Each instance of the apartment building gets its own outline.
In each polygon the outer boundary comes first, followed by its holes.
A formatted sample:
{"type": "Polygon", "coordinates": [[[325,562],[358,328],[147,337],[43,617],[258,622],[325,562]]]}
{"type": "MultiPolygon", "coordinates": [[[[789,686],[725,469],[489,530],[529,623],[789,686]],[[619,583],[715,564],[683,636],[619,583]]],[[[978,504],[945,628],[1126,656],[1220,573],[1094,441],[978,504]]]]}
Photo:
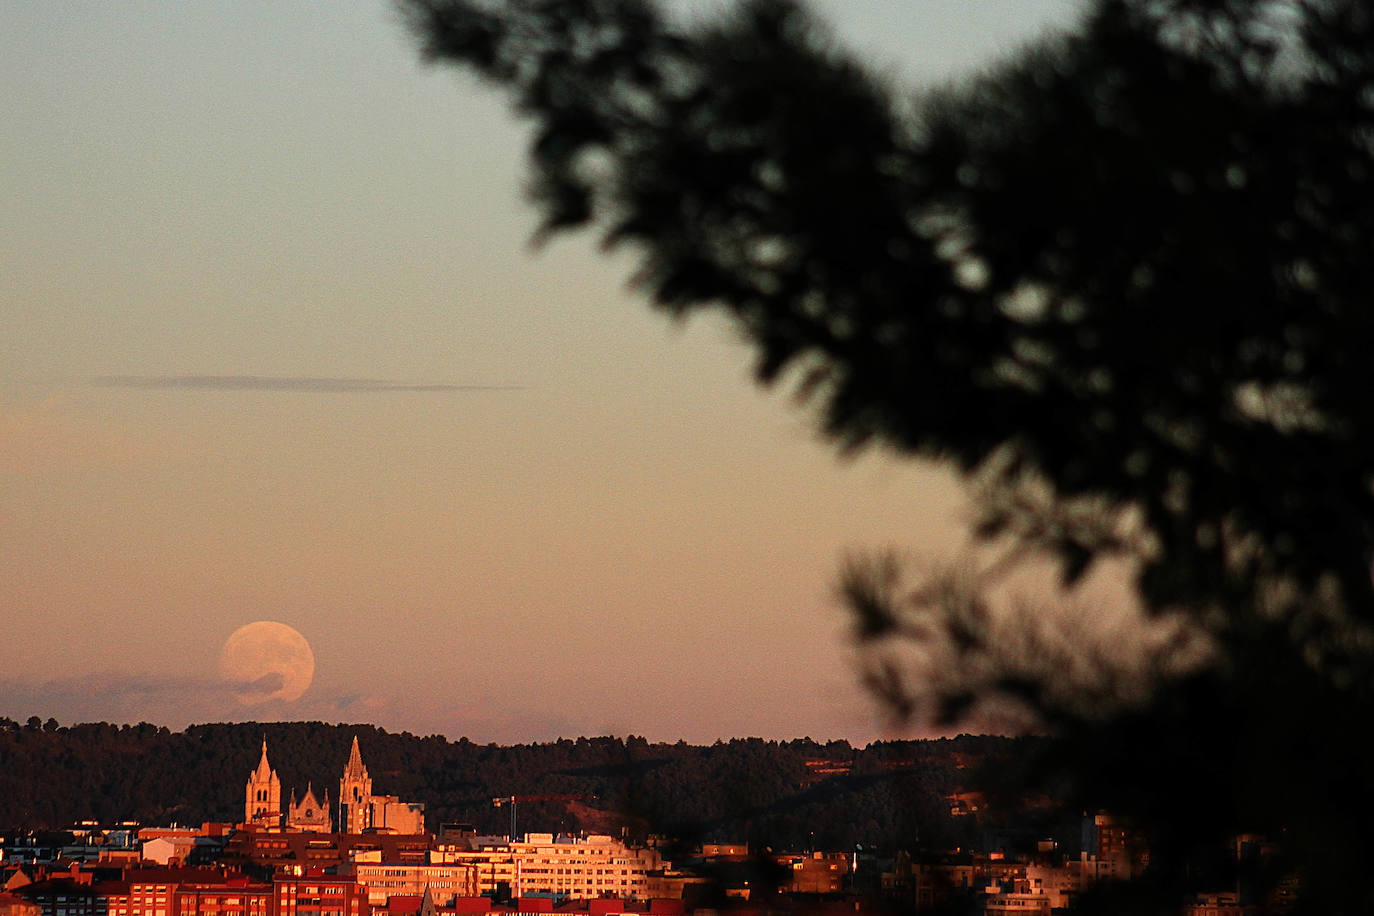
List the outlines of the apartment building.
{"type": "Polygon", "coordinates": [[[473,897],[479,894],[478,865],[474,863],[452,863],[424,864],[397,862],[381,862],[379,855],[374,861],[356,860],[352,868],[356,882],[366,888],[369,904],[375,907],[384,906],[391,897],[420,897],[428,890],[435,905],[449,908],[457,897],[473,897]]]}
{"type": "Polygon", "coordinates": [[[634,849],[608,836],[566,837],[545,833],[530,833],[520,842],[484,842],[474,849],[443,845],[432,855],[435,861],[476,866],[478,894],[495,893],[505,889],[515,898],[531,894],[545,894],[572,899],[593,899],[609,897],[632,900],[649,898],[651,873],[662,870],[665,864],[655,849],[634,849]]]}
{"type": "Polygon", "coordinates": [[[272,916],[271,911],[273,888],[270,884],[253,881],[245,877],[235,877],[216,883],[189,882],[179,885],[175,890],[176,916],[272,916]]]}
{"type": "Polygon", "coordinates": [[[308,869],[304,875],[277,875],[274,879],[275,916],[367,916],[370,912],[366,889],[355,882],[351,876],[324,875],[320,869],[308,869]]]}

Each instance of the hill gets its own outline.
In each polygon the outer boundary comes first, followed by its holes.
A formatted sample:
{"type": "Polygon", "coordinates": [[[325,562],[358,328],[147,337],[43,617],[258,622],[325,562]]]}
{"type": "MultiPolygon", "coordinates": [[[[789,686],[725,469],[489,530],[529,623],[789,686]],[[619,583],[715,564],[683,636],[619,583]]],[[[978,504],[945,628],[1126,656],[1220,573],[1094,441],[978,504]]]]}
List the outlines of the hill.
{"type": "Polygon", "coordinates": [[[744,841],[780,849],[877,847],[912,848],[918,839],[938,846],[964,844],[973,828],[972,819],[951,817],[949,796],[984,789],[982,774],[1024,757],[1031,739],[963,736],[938,740],[879,742],[858,749],[842,741],[737,739],[708,746],[649,743],[640,737],[602,737],[508,746],[391,732],[368,725],[335,725],[313,722],[192,725],[180,733],[145,723],[134,726],[91,723],[68,726],[32,718],[23,724],[0,717],[0,825],[58,829],[86,818],[106,822],[131,818],[145,824],[241,820],[244,785],[265,737],[285,795],[311,784],[334,799],[351,740],[356,734],[377,791],[426,804],[429,828],[452,822],[470,823],[483,832],[506,833],[510,811],[493,807],[494,796],[545,796],[519,805],[519,830],[612,832],[636,838],[652,832],[688,841],[744,841]]]}

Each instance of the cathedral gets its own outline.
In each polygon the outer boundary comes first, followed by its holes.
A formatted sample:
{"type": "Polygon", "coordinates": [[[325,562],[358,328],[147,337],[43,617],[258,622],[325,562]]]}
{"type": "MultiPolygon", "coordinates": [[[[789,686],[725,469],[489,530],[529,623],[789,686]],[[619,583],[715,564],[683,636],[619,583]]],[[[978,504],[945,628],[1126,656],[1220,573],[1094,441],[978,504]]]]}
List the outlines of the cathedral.
{"type": "MultiPolygon", "coordinates": [[[[373,795],[372,781],[362,761],[358,741],[355,735],[339,789],[339,828],[341,833],[358,834],[368,831],[379,831],[401,834],[424,833],[424,805],[402,802],[395,796],[373,795]]],[[[316,797],[309,782],[303,797],[298,802],[293,789],[286,810],[282,809],[280,779],[268,760],[266,738],[257,767],[249,776],[245,791],[245,824],[268,828],[281,827],[292,830],[322,833],[333,833],[334,826],[327,790],[322,799],[316,797]]]]}
{"type": "MultiPolygon", "coordinates": [[[[298,803],[293,789],[285,813],[281,805],[281,784],[276,771],[271,767],[268,759],[266,739],[264,738],[260,760],[257,767],[250,775],[246,786],[244,823],[264,827],[280,827],[311,832],[328,833],[333,832],[333,821],[330,813],[328,792],[322,800],[317,799],[309,782],[303,798],[298,803]]],[[[356,752],[356,737],[354,747],[356,752]]]]}

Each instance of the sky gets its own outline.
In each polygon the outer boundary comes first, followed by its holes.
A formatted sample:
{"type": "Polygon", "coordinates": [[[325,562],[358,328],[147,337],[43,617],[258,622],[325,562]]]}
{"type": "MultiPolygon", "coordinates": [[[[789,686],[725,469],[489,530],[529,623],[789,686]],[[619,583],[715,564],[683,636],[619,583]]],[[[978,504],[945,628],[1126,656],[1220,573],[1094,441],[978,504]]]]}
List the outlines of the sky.
{"type": "MultiPolygon", "coordinates": [[[[876,453],[840,458],[786,392],[760,390],[751,379],[751,353],[727,324],[708,316],[676,324],[653,312],[628,288],[629,257],[604,255],[589,236],[531,246],[537,216],[522,196],[526,132],[497,93],[456,70],[425,66],[391,8],[383,2],[146,2],[0,3],[0,402],[0,715],[184,726],[193,722],[314,719],[508,743],[607,733],[703,743],[730,737],[871,739],[890,733],[860,686],[846,618],[834,596],[835,573],[848,552],[894,546],[940,557],[958,550],[965,516],[958,481],[945,471],[876,453]],[[314,655],[314,680],[300,697],[245,705],[216,669],[222,645],[244,623],[281,621],[304,635],[314,655]]],[[[857,54],[911,87],[957,79],[1073,15],[1074,0],[831,0],[814,5],[857,54]]]]}

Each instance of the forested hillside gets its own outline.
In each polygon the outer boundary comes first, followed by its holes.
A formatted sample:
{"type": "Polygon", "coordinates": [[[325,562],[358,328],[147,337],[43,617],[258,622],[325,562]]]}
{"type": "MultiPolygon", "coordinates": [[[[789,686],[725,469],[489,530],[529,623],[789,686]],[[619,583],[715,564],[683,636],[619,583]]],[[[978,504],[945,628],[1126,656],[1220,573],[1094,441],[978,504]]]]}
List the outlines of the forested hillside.
{"type": "Polygon", "coordinates": [[[519,830],[661,833],[687,841],[748,841],[777,848],[913,847],[917,838],[935,845],[960,844],[973,829],[972,818],[951,818],[948,795],[982,788],[980,774],[1024,755],[1028,740],[969,736],[929,741],[881,742],[857,749],[844,742],[737,740],[706,746],[650,744],[641,738],[583,738],[531,745],[501,746],[385,732],[370,725],[331,725],[318,722],[193,725],[180,733],[150,725],[24,723],[0,717],[0,826],[61,828],[82,819],[110,820],[134,819],[146,824],[241,820],[244,784],[266,737],[271,762],[282,779],[284,803],[291,790],[302,793],[308,781],[333,804],[351,740],[356,734],[376,792],[426,804],[429,828],[464,821],[484,832],[506,833],[510,810],[493,807],[494,796],[559,796],[519,804],[519,830]]]}

